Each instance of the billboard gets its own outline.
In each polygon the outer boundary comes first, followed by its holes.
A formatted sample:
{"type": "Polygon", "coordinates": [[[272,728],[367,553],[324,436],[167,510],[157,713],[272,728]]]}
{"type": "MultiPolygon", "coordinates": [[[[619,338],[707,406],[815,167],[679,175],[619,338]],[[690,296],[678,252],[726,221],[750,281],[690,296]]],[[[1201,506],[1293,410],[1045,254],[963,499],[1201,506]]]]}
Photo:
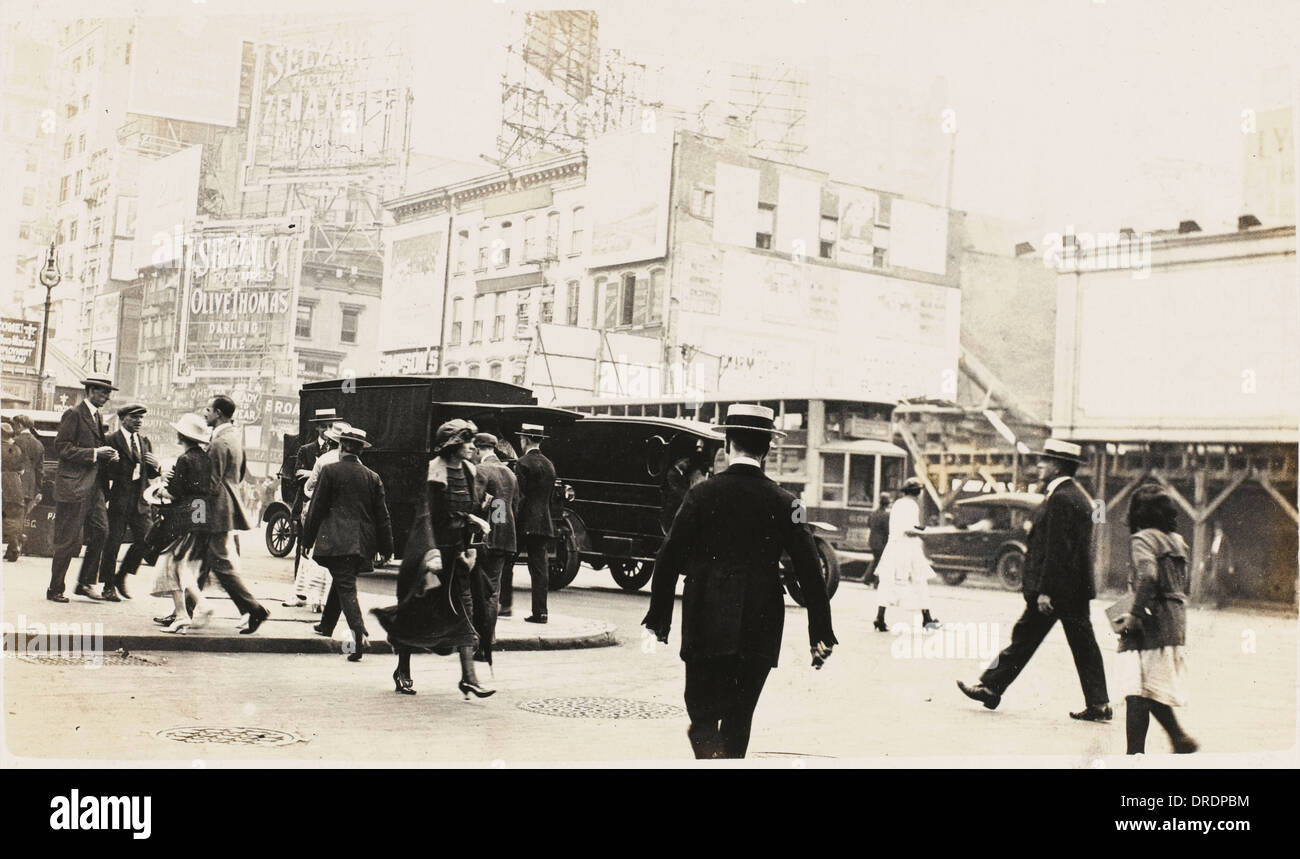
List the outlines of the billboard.
{"type": "Polygon", "coordinates": [[[667,127],[651,134],[639,130],[606,135],[592,141],[588,148],[588,188],[591,225],[591,267],[616,265],[663,257],[666,253],[669,206],[669,190],[672,161],[672,130],[667,127]]]}
{"type": "Polygon", "coordinates": [[[896,197],[892,202],[891,214],[890,265],[941,275],[946,274],[947,266],[948,227],[949,213],[946,209],[896,197]]]}
{"type": "Polygon", "coordinates": [[[233,127],[237,124],[242,46],[241,32],[237,23],[217,16],[195,14],[176,18],[142,17],[134,19],[135,32],[130,55],[130,85],[127,106],[127,112],[185,121],[233,127]]]}
{"type": "Polygon", "coordinates": [[[721,162],[717,162],[715,172],[714,238],[715,243],[741,245],[749,248],[754,245],[760,174],[758,170],[721,162]]]}
{"type": "Polygon", "coordinates": [[[0,352],[5,372],[26,375],[35,375],[40,338],[41,324],[13,318],[2,318],[0,322],[0,352]]]}
{"type": "Polygon", "coordinates": [[[445,241],[443,230],[391,241],[391,256],[385,265],[380,320],[381,341],[386,350],[408,349],[438,343],[442,316],[445,241]]]}
{"type": "Polygon", "coordinates": [[[836,260],[842,264],[869,268],[873,266],[874,247],[874,227],[878,205],[878,199],[876,194],[861,188],[837,187],[838,201],[839,231],[836,249],[836,260]]]}
{"type": "Polygon", "coordinates": [[[821,183],[782,174],[779,185],[774,242],[772,250],[791,255],[816,258],[819,253],[821,183]]]}
{"type": "Polygon", "coordinates": [[[174,262],[181,257],[187,224],[195,218],[202,147],[192,146],[166,157],[142,166],[139,175],[139,197],[135,222],[134,265],[137,269],[174,262]]]}

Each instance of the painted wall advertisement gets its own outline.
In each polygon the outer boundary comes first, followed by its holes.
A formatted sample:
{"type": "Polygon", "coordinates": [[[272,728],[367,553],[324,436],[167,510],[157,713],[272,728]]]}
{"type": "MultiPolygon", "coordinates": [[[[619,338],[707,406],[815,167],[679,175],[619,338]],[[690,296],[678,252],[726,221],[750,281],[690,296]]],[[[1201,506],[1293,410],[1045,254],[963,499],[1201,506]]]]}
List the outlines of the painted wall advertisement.
{"type": "Polygon", "coordinates": [[[440,231],[393,240],[389,259],[385,267],[380,327],[382,341],[386,351],[430,346],[439,342],[439,328],[442,317],[445,233],[440,231]]]}
{"type": "Polygon", "coordinates": [[[601,267],[663,257],[666,252],[672,149],[672,131],[667,127],[655,133],[645,133],[640,130],[605,135],[592,141],[588,149],[588,191],[591,195],[591,267],[601,267]]]}
{"type": "Polygon", "coordinates": [[[878,203],[877,195],[864,189],[841,186],[837,187],[839,216],[839,233],[836,251],[837,259],[843,264],[870,268],[873,264],[874,242],[874,227],[878,203]]]}

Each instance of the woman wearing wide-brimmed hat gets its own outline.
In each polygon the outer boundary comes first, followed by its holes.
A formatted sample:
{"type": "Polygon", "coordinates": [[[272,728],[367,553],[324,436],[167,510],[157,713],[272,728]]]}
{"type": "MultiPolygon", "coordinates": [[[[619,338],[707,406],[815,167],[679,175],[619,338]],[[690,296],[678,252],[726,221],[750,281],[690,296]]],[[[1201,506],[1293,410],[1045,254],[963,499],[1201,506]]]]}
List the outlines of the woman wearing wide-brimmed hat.
{"type": "Polygon", "coordinates": [[[164,628],[164,632],[179,633],[205,625],[214,612],[198,586],[199,577],[208,563],[208,543],[209,529],[206,524],[211,504],[212,479],[210,462],[202,446],[209,440],[210,430],[201,415],[189,413],[170,425],[177,433],[177,441],[185,449],[176,462],[164,488],[157,495],[168,504],[163,521],[161,538],[166,544],[157,562],[158,572],[152,591],[153,596],[172,598],[175,608],[172,623],[164,628]],[[186,593],[195,601],[192,619],[186,606],[186,593]]]}
{"type": "Polygon", "coordinates": [[[463,673],[458,687],[467,699],[471,693],[481,698],[495,693],[478,682],[473,656],[479,641],[472,622],[471,572],[474,566],[474,548],[488,531],[488,524],[474,514],[479,508],[473,463],[473,437],[478,430],[472,422],[457,419],[441,424],[436,433],[423,502],[412,525],[398,577],[396,606],[373,610],[400,660],[393,676],[397,693],[414,694],[410,671],[411,652],[431,652],[443,655],[458,652],[463,673]]]}
{"type": "Polygon", "coordinates": [[[891,606],[922,611],[922,625],[931,629],[940,623],[930,615],[927,581],[937,577],[925,554],[919,532],[922,527],[918,500],[923,488],[919,479],[912,477],[905,482],[900,495],[889,512],[889,540],[876,566],[878,611],[874,626],[878,631],[889,631],[885,619],[886,608],[891,606]]]}

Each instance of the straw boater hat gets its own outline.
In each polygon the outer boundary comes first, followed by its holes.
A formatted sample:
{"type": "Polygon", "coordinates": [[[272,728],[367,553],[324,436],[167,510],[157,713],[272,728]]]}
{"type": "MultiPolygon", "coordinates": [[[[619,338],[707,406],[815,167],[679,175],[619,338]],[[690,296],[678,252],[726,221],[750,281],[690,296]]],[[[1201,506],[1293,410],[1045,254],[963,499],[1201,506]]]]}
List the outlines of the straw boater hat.
{"type": "Polygon", "coordinates": [[[331,423],[339,420],[336,408],[319,408],[315,410],[313,416],[307,421],[312,423],[327,422],[331,423]]]}
{"type": "MultiPolygon", "coordinates": [[[[339,442],[346,441],[358,444],[364,449],[373,446],[368,442],[366,431],[352,426],[347,426],[347,428],[341,431],[338,438],[339,442]]],[[[336,423],[334,426],[336,428],[340,425],[336,423]]]]}
{"type": "Polygon", "coordinates": [[[347,421],[336,420],[331,425],[324,433],[325,437],[330,440],[337,443],[345,432],[352,429],[351,425],[347,421]]]}
{"type": "Polygon", "coordinates": [[[187,413],[170,426],[181,435],[198,442],[207,443],[210,438],[210,430],[205,421],[200,415],[193,413],[187,413]]]}
{"type": "Polygon", "coordinates": [[[744,430],[767,433],[776,438],[785,437],[785,433],[776,429],[774,423],[775,412],[770,408],[756,405],[744,404],[733,404],[728,407],[725,423],[711,426],[711,430],[724,432],[728,430],[744,430]]]}
{"type": "Polygon", "coordinates": [[[0,433],[5,437],[12,436],[14,432],[13,428],[9,422],[5,421],[6,422],[0,422],[0,433]]]}
{"type": "Polygon", "coordinates": [[[520,437],[537,439],[550,438],[545,432],[545,429],[542,425],[523,423],[518,433],[520,437]]]}
{"type": "Polygon", "coordinates": [[[1075,463],[1084,463],[1084,459],[1081,445],[1054,438],[1049,438],[1044,442],[1043,449],[1038,455],[1075,463]]]}
{"type": "Polygon", "coordinates": [[[84,387],[93,386],[105,388],[111,391],[115,391],[119,390],[108,376],[100,374],[90,374],[79,383],[84,387]]]}

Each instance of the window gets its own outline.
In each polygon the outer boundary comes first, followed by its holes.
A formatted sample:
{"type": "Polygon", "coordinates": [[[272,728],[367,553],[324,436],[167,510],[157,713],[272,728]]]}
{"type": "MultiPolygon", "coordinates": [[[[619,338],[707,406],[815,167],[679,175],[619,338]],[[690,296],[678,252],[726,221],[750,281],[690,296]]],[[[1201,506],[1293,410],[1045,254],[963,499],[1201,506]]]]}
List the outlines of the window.
{"type": "Polygon", "coordinates": [[[466,370],[466,376],[472,378],[478,378],[480,374],[480,368],[478,364],[468,364],[466,370]]]}
{"type": "Polygon", "coordinates": [[[483,335],[483,321],[482,316],[483,310],[484,296],[478,295],[474,297],[473,310],[473,316],[470,343],[481,343],[483,335]]]}
{"type": "Polygon", "coordinates": [[[502,376],[502,364],[499,362],[494,362],[489,365],[489,378],[493,380],[501,380],[502,376]]]}
{"type": "Polygon", "coordinates": [[[499,243],[495,243],[493,261],[498,268],[509,266],[512,244],[512,223],[508,221],[503,221],[500,227],[499,243]]]}
{"type": "Polygon", "coordinates": [[[35,204],[35,189],[29,187],[23,189],[22,201],[24,206],[31,206],[35,204]]]}
{"type": "Polygon", "coordinates": [[[81,132],[79,136],[78,141],[78,153],[84,153],[86,149],[86,136],[85,132],[81,132]]]}
{"type": "Polygon", "coordinates": [[[62,177],[61,176],[60,185],[59,203],[65,202],[68,198],[69,191],[70,177],[66,175],[62,177]]]}
{"type": "Polygon", "coordinates": [[[839,233],[839,223],[837,218],[829,217],[822,217],[820,223],[820,236],[819,257],[826,259],[833,259],[835,243],[839,233]]]}
{"type": "Polygon", "coordinates": [[[92,46],[87,48],[86,59],[86,64],[88,68],[93,67],[95,62],[95,56],[94,47],[92,46]]]}
{"type": "Polygon", "coordinates": [[[69,241],[73,241],[77,240],[78,228],[79,223],[77,219],[73,219],[69,226],[69,241]]]}
{"type": "Polygon", "coordinates": [[[312,326],[314,307],[310,304],[300,302],[298,306],[295,327],[295,335],[299,338],[310,339],[312,335],[312,326]]]}
{"type": "Polygon", "coordinates": [[[573,326],[578,326],[580,290],[580,284],[578,280],[569,281],[567,286],[566,305],[566,324],[573,326]]]}
{"type": "Polygon", "coordinates": [[[37,172],[39,167],[39,162],[36,156],[29,154],[26,161],[26,172],[33,173],[37,172]]]}
{"type": "Polygon", "coordinates": [[[849,459],[848,506],[869,508],[874,506],[876,479],[876,467],[877,457],[873,455],[852,454],[849,459]]]}
{"type": "Polygon", "coordinates": [[[615,328],[618,324],[619,280],[606,281],[602,278],[596,280],[597,294],[604,303],[603,328],[615,328]]]}
{"type": "Polygon", "coordinates": [[[842,503],[844,495],[845,469],[845,455],[841,453],[834,454],[822,454],[822,502],[842,503]]]}
{"type": "Polygon", "coordinates": [[[479,228],[478,235],[477,262],[476,269],[481,270],[486,269],[488,264],[488,250],[490,245],[489,234],[489,227],[485,225],[479,228]]]}
{"type": "Polygon", "coordinates": [[[90,98],[89,94],[85,94],[83,97],[81,106],[82,110],[88,111],[90,107],[90,98]]]}
{"type": "Polygon", "coordinates": [[[523,261],[528,261],[537,259],[536,251],[537,237],[535,233],[537,226],[537,219],[531,216],[524,219],[524,230],[523,261]]]}
{"type": "Polygon", "coordinates": [[[515,385],[521,386],[525,386],[525,382],[526,378],[524,370],[522,366],[516,366],[516,367],[512,380],[515,385]]]}
{"type": "Polygon", "coordinates": [[[469,233],[467,230],[460,230],[457,235],[456,264],[456,273],[464,273],[466,265],[468,251],[469,233]]]}
{"type": "Polygon", "coordinates": [[[557,258],[559,253],[558,245],[560,230],[560,218],[559,213],[554,211],[547,214],[547,220],[546,255],[549,258],[557,258]]]}
{"type": "Polygon", "coordinates": [[[691,204],[691,213],[697,217],[708,219],[713,219],[714,195],[714,190],[708,186],[697,185],[693,190],[691,204]]]}
{"type": "Polygon", "coordinates": [[[97,245],[101,242],[102,228],[102,218],[94,218],[91,223],[90,230],[90,244],[97,245]]]}
{"type": "Polygon", "coordinates": [[[70,119],[76,117],[78,110],[76,102],[70,102],[65,105],[66,117],[70,119]]]}
{"type": "Polygon", "coordinates": [[[544,286],[541,291],[541,295],[539,309],[539,322],[548,324],[553,322],[555,298],[555,286],[544,286]]]}
{"type": "Polygon", "coordinates": [[[585,211],[583,207],[574,207],[572,214],[572,221],[570,251],[570,255],[582,253],[583,249],[585,211]]]}
{"type": "Polygon", "coordinates": [[[74,196],[80,197],[82,193],[83,183],[83,170],[77,170],[75,177],[75,185],[74,196]]]}
{"type": "Polygon", "coordinates": [[[504,339],[505,325],[505,316],[503,302],[503,293],[498,292],[494,296],[494,314],[492,336],[492,341],[500,341],[504,339]]]}
{"type": "Polygon", "coordinates": [[[30,239],[32,232],[32,223],[25,222],[20,224],[19,229],[19,239],[30,239]]]}
{"type": "Polygon", "coordinates": [[[453,346],[457,346],[461,345],[462,331],[462,322],[463,298],[457,297],[452,301],[452,319],[448,345],[453,346]]]}
{"type": "Polygon", "coordinates": [[[72,61],[71,66],[73,74],[80,74],[81,70],[81,57],[75,57],[72,61]]]}
{"type": "Polygon", "coordinates": [[[876,247],[873,250],[873,255],[872,266],[878,268],[887,266],[886,248],[876,247]]]}
{"type": "Polygon", "coordinates": [[[353,344],[357,343],[359,320],[361,309],[353,307],[344,307],[342,310],[342,321],[340,335],[340,343],[353,344]]]}
{"type": "Polygon", "coordinates": [[[131,43],[127,42],[125,46],[124,55],[124,64],[129,66],[131,57],[131,43]]]}
{"type": "Polygon", "coordinates": [[[63,156],[64,160],[70,159],[73,154],[73,139],[71,135],[68,135],[65,139],[63,147],[63,156]]]}
{"type": "Polygon", "coordinates": [[[516,308],[516,334],[526,333],[530,326],[530,318],[531,290],[520,290],[517,297],[516,308]]]}
{"type": "Polygon", "coordinates": [[[775,216],[775,205],[759,203],[757,212],[755,248],[771,250],[775,216]]]}
{"type": "Polygon", "coordinates": [[[661,321],[666,275],[664,269],[656,269],[651,271],[650,278],[650,288],[648,302],[647,322],[652,324],[661,321]]]}
{"type": "Polygon", "coordinates": [[[459,375],[459,367],[456,365],[448,365],[445,370],[445,375],[450,377],[454,377],[459,375]]]}
{"type": "Polygon", "coordinates": [[[622,274],[622,297],[619,324],[625,326],[631,326],[634,320],[637,300],[636,277],[633,273],[622,274]]]}

